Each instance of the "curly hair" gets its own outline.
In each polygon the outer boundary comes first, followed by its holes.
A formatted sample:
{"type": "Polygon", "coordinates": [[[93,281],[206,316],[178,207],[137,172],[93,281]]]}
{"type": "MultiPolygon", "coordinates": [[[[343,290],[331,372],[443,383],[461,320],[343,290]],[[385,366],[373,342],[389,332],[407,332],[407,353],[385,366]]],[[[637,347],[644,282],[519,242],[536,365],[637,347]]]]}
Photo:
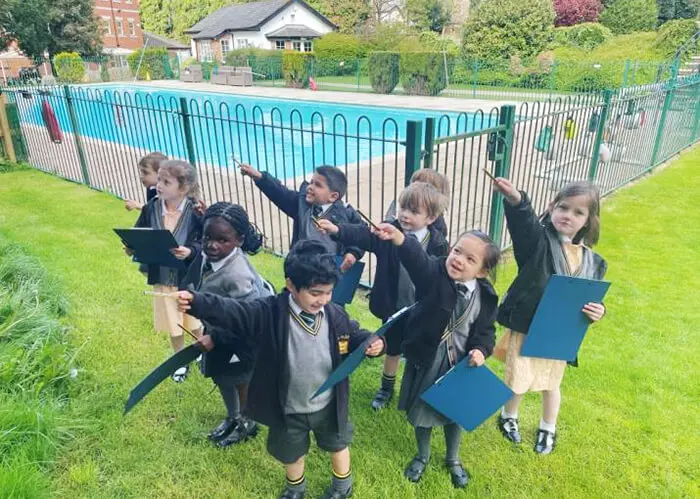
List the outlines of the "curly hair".
{"type": "Polygon", "coordinates": [[[242,240],[242,244],[241,249],[249,254],[257,254],[262,246],[263,236],[256,226],[250,222],[248,215],[244,208],[239,205],[225,202],[217,202],[208,208],[204,215],[204,222],[210,219],[216,218],[220,218],[227,222],[237,233],[242,240]]]}

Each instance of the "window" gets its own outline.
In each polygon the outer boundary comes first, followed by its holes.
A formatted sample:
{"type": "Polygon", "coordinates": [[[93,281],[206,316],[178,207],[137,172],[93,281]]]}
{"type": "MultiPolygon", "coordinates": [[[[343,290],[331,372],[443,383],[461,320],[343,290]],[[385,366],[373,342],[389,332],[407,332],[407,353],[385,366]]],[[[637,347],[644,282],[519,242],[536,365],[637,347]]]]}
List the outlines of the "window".
{"type": "Polygon", "coordinates": [[[128,19],[128,28],[129,36],[133,37],[136,35],[135,28],[135,23],[134,19],[128,19]]]}
{"type": "Polygon", "coordinates": [[[311,52],[312,50],[312,42],[310,41],[304,41],[303,45],[304,47],[304,51],[307,52],[311,52]]]}
{"type": "Polygon", "coordinates": [[[275,42],[275,46],[276,50],[284,50],[285,48],[285,44],[284,40],[278,40],[275,42]]]}
{"type": "Polygon", "coordinates": [[[125,0],[125,3],[129,4],[133,4],[132,3],[133,0],[125,0]]]}
{"type": "Polygon", "coordinates": [[[302,46],[300,41],[293,41],[293,50],[296,51],[300,51],[302,50],[302,46]]]}
{"type": "Polygon", "coordinates": [[[221,51],[221,55],[222,61],[225,60],[225,57],[227,53],[231,50],[231,41],[227,38],[225,39],[221,39],[220,41],[221,51]]]}
{"type": "Polygon", "coordinates": [[[121,18],[117,18],[116,21],[116,28],[117,34],[120,36],[124,36],[123,21],[121,18]]]}
{"type": "Polygon", "coordinates": [[[111,26],[111,19],[108,17],[102,17],[103,27],[105,36],[106,35],[112,35],[111,26]]]}
{"type": "Polygon", "coordinates": [[[200,44],[201,57],[201,61],[211,62],[213,58],[212,57],[212,49],[210,41],[201,41],[200,44]]]}
{"type": "Polygon", "coordinates": [[[236,47],[240,49],[241,48],[246,48],[250,46],[249,40],[247,39],[237,39],[236,42],[236,47]]]}

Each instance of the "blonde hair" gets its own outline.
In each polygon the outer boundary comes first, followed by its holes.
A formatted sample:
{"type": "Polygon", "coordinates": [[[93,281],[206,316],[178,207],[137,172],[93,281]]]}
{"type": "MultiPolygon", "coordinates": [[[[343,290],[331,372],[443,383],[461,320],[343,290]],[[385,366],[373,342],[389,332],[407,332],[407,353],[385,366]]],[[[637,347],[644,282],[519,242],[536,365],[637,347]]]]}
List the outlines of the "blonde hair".
{"type": "Polygon", "coordinates": [[[165,160],[160,165],[160,171],[165,171],[170,175],[177,179],[179,186],[187,188],[187,196],[198,202],[201,195],[196,170],[190,163],[179,160],[165,160]]]}
{"type": "Polygon", "coordinates": [[[399,197],[399,207],[402,209],[408,209],[417,212],[423,210],[427,213],[428,217],[435,218],[439,217],[445,210],[447,206],[446,197],[442,194],[430,183],[420,181],[409,184],[401,193],[399,197]]]}
{"type": "Polygon", "coordinates": [[[432,185],[442,194],[447,197],[449,203],[450,191],[450,183],[448,178],[435,170],[428,168],[421,168],[413,173],[410,179],[410,183],[419,182],[424,182],[432,185]]]}
{"type": "Polygon", "coordinates": [[[159,152],[153,152],[145,156],[144,156],[139,160],[138,164],[138,168],[149,169],[157,173],[162,162],[168,160],[167,156],[159,152]]]}

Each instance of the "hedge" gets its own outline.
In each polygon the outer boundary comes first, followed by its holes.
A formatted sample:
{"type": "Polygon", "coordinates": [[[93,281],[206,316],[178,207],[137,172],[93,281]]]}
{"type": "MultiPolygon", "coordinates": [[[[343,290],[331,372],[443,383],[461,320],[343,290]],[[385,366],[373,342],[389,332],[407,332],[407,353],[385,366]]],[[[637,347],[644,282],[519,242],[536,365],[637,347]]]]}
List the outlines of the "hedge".
{"type": "Polygon", "coordinates": [[[62,82],[67,83],[79,83],[84,80],[86,72],[84,64],[79,54],[75,52],[63,52],[56,55],[54,59],[54,64],[57,74],[58,79],[62,82]]]}
{"type": "Polygon", "coordinates": [[[314,53],[291,51],[284,51],[282,58],[282,68],[286,86],[293,88],[304,88],[308,87],[312,69],[314,57],[314,53]]]}
{"type": "Polygon", "coordinates": [[[371,52],[369,55],[369,73],[371,86],[376,93],[388,94],[392,92],[398,83],[399,79],[400,55],[398,52],[371,52]]]}
{"type": "Polygon", "coordinates": [[[445,62],[444,56],[448,61],[448,71],[453,62],[453,57],[439,52],[402,52],[400,56],[399,70],[401,83],[404,90],[407,94],[418,95],[437,95],[446,87],[445,62]]]}
{"type": "Polygon", "coordinates": [[[152,80],[173,79],[173,73],[170,65],[168,53],[166,49],[162,47],[160,48],[151,48],[141,49],[132,53],[127,56],[127,61],[132,73],[136,74],[136,78],[142,80],[148,79],[152,80]],[[138,75],[136,73],[138,68],[138,75]]]}

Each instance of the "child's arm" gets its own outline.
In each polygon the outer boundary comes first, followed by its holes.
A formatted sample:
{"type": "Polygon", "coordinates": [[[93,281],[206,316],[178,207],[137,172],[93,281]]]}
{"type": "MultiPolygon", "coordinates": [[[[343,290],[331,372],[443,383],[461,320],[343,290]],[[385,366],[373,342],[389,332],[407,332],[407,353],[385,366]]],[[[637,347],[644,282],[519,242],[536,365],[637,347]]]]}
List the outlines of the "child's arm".
{"type": "MultiPolygon", "coordinates": [[[[483,327],[474,327],[474,331],[470,331],[467,347],[469,354],[471,365],[476,366],[483,364],[483,362],[493,351],[495,343],[495,324],[498,308],[494,307],[491,315],[487,318],[483,327]]],[[[479,324],[478,320],[475,325],[479,324]]]]}
{"type": "Polygon", "coordinates": [[[289,189],[282,185],[280,181],[272,176],[268,172],[261,173],[249,165],[241,164],[240,171],[242,175],[251,177],[256,185],[266,196],[269,200],[290,217],[295,218],[298,216],[299,199],[299,192],[289,189]]]}
{"type": "Polygon", "coordinates": [[[137,210],[141,210],[143,206],[140,202],[133,200],[125,200],[125,208],[129,211],[137,210]]]}
{"type": "Polygon", "coordinates": [[[519,265],[526,261],[533,253],[537,243],[542,236],[544,229],[533,209],[529,198],[525,192],[517,190],[509,180],[502,178],[497,178],[494,182],[494,187],[504,195],[504,203],[507,226],[512,239],[514,255],[519,265]]]}
{"type": "MultiPolygon", "coordinates": [[[[361,246],[351,241],[343,242],[342,254],[345,255],[350,254],[354,256],[356,260],[360,260],[363,256],[367,248],[361,246]]],[[[360,216],[355,209],[347,205],[346,209],[348,217],[348,224],[345,226],[356,227],[362,227],[369,228],[365,222],[360,216]]]]}
{"type": "MultiPolygon", "coordinates": [[[[350,339],[349,340],[349,351],[351,352],[361,346],[366,339],[372,336],[370,332],[360,328],[357,322],[348,318],[347,320],[350,339]]],[[[365,349],[365,354],[370,357],[376,357],[381,355],[385,352],[386,346],[384,339],[381,337],[377,337],[368,343],[365,349]]]]}
{"type": "Polygon", "coordinates": [[[339,241],[344,244],[355,248],[359,251],[369,251],[375,253],[380,244],[389,244],[376,237],[366,225],[344,223],[336,225],[329,220],[321,218],[318,222],[320,229],[339,241]]]}
{"type": "Polygon", "coordinates": [[[403,266],[404,266],[417,290],[427,286],[432,287],[435,285],[434,279],[436,274],[433,260],[423,250],[420,243],[415,238],[406,238],[403,233],[391,224],[383,223],[378,226],[380,230],[376,233],[378,238],[387,241],[391,241],[394,245],[399,247],[399,257],[403,266]]]}

